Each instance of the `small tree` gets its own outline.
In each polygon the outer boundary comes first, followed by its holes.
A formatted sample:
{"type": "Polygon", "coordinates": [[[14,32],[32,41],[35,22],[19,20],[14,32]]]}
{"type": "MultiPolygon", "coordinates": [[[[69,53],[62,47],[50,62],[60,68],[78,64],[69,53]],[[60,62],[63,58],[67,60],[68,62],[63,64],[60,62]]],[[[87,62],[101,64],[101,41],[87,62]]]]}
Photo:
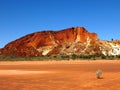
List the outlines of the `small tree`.
{"type": "Polygon", "coordinates": [[[111,41],[115,40],[113,39],[112,37],[111,41]]]}

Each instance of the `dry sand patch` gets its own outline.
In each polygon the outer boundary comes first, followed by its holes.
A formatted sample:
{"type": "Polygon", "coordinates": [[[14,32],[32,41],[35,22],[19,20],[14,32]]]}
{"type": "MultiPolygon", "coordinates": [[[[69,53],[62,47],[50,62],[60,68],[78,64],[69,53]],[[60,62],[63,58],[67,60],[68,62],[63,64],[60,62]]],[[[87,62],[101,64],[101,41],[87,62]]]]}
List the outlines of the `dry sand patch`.
{"type": "Polygon", "coordinates": [[[45,71],[32,71],[20,70],[0,70],[0,75],[17,75],[30,74],[42,74],[49,73],[51,72],[45,71]]]}

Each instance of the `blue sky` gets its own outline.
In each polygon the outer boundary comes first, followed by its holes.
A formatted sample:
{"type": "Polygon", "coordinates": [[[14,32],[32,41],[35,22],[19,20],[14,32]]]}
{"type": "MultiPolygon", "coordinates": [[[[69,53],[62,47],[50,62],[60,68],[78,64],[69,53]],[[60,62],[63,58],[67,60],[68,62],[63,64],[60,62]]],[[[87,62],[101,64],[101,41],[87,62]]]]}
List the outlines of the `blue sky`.
{"type": "Polygon", "coordinates": [[[95,32],[97,33],[99,38],[103,40],[111,40],[111,38],[116,39],[120,39],[120,0],[0,0],[0,47],[4,47],[4,45],[27,34],[32,33],[37,31],[46,30],[59,30],[75,26],[83,26],[90,32],[95,32]]]}

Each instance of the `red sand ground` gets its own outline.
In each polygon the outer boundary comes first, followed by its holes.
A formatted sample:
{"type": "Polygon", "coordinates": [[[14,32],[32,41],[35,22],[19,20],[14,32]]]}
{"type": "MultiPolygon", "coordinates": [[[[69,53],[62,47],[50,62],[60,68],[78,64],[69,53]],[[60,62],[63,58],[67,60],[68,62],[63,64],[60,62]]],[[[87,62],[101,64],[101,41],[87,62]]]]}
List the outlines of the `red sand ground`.
{"type": "Polygon", "coordinates": [[[26,61],[8,62],[0,62],[0,90],[120,90],[120,61],[114,60],[104,61],[100,60],[92,61],[74,61],[70,60],[72,61],[26,61]],[[95,73],[97,69],[101,69],[103,72],[102,77],[101,79],[97,79],[95,73]]]}

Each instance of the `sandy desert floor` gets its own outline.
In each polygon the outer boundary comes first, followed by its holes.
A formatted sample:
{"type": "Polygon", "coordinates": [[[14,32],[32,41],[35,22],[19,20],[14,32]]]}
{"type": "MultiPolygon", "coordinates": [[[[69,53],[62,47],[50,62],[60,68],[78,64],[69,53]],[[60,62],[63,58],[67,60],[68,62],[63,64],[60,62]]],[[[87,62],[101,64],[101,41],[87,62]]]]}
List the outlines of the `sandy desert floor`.
{"type": "Polygon", "coordinates": [[[81,61],[82,60],[76,61],[71,60],[69,61],[25,61],[7,62],[0,62],[0,90],[120,90],[120,61],[116,60],[106,60],[108,61],[102,60],[94,60],[96,61],[91,60],[81,61]],[[97,70],[100,69],[103,71],[102,77],[101,79],[97,79],[96,76],[96,70],[97,70]]]}

